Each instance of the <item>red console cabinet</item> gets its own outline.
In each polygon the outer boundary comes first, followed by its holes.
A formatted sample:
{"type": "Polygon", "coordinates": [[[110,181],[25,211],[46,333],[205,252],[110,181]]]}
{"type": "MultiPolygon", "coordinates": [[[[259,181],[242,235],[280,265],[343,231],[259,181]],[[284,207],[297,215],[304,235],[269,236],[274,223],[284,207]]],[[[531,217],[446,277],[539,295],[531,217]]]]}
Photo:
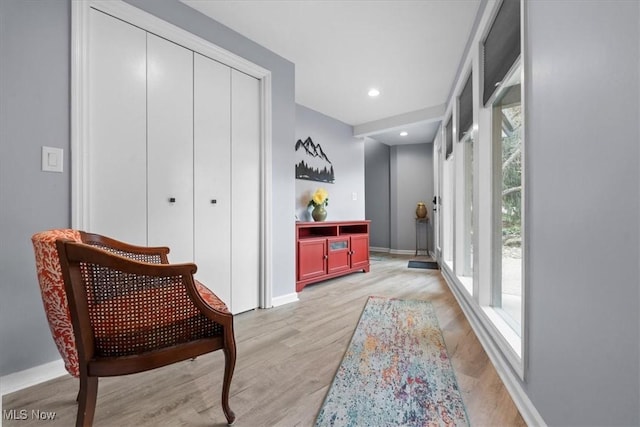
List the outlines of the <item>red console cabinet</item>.
{"type": "Polygon", "coordinates": [[[296,291],[300,291],[309,284],[357,271],[368,272],[370,268],[369,257],[369,220],[361,221],[305,222],[296,222],[297,261],[296,266],[296,291]]]}

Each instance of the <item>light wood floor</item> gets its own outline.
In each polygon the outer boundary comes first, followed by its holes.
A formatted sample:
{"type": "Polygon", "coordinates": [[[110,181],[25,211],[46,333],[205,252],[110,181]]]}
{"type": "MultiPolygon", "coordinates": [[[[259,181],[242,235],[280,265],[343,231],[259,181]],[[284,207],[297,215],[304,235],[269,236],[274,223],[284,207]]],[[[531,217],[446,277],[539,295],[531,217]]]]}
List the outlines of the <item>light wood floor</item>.
{"type": "MultiPolygon", "coordinates": [[[[412,257],[373,254],[371,273],[359,273],[309,286],[299,294],[300,301],[272,309],[253,311],[236,316],[235,321],[238,357],[231,389],[231,406],[237,416],[236,426],[311,426],[348,344],[368,296],[372,295],[429,300],[433,302],[472,426],[525,426],[524,422],[438,270],[407,269],[407,261],[412,257]]],[[[192,360],[153,371],[124,377],[100,379],[94,426],[197,426],[226,425],[220,403],[220,396],[223,368],[223,356],[220,351],[192,360]]],[[[22,421],[3,420],[3,426],[21,425],[71,426],[75,423],[76,409],[77,379],[65,376],[3,397],[3,410],[26,410],[29,419],[22,421]],[[31,419],[32,410],[53,411],[57,416],[52,423],[31,419]]]]}

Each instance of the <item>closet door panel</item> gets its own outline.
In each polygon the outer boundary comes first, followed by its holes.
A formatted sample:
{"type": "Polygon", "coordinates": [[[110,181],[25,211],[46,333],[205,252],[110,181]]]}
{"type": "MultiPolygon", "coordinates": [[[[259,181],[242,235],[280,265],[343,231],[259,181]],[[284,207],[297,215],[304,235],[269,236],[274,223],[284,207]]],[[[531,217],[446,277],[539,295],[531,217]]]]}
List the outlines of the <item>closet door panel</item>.
{"type": "Polygon", "coordinates": [[[259,304],[259,243],[260,227],[259,208],[261,199],[260,184],[260,86],[258,80],[233,69],[232,74],[232,101],[231,116],[232,120],[231,169],[233,214],[231,226],[231,236],[232,288],[231,292],[232,312],[237,313],[256,308],[259,304]]]}
{"type": "Polygon", "coordinates": [[[147,243],[146,168],[146,33],[142,30],[91,8],[88,57],[89,77],[89,140],[87,144],[88,164],[88,213],[87,230],[143,246],[147,243]]]}
{"type": "Polygon", "coordinates": [[[153,246],[158,245],[169,246],[171,250],[169,258],[172,263],[193,261],[193,68],[193,52],[171,42],[148,33],[147,38],[147,105],[148,149],[147,157],[148,167],[148,245],[153,246]]]}
{"type": "Polygon", "coordinates": [[[230,162],[231,114],[231,71],[229,67],[196,53],[194,57],[194,219],[195,223],[194,244],[195,261],[198,267],[196,278],[208,287],[230,307],[231,301],[231,268],[230,261],[231,229],[231,166],[230,162]]]}

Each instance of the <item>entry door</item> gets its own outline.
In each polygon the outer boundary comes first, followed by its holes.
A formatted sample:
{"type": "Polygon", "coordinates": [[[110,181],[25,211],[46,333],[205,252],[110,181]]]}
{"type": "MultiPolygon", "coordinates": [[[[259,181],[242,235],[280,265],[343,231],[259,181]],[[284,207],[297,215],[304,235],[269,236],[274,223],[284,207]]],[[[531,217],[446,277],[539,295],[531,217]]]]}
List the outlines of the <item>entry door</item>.
{"type": "Polygon", "coordinates": [[[434,255],[436,259],[441,260],[441,246],[440,242],[441,230],[440,211],[441,211],[439,203],[441,191],[441,172],[442,168],[441,159],[441,153],[440,144],[435,144],[434,142],[433,147],[434,184],[434,194],[435,192],[433,203],[433,219],[432,228],[434,232],[434,255]]]}

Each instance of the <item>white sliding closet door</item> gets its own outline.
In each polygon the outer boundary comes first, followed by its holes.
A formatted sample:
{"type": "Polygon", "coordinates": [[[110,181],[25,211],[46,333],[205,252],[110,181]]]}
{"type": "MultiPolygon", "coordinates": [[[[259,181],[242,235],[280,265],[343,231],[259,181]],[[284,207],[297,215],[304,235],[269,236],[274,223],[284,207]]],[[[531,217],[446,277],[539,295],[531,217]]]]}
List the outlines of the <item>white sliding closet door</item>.
{"type": "Polygon", "coordinates": [[[231,169],[233,215],[231,225],[231,275],[232,279],[231,300],[234,313],[250,310],[259,306],[259,264],[260,206],[261,200],[260,177],[260,86],[258,80],[236,70],[232,70],[231,146],[232,170],[231,169]]]}
{"type": "Polygon", "coordinates": [[[148,245],[170,246],[169,260],[173,263],[193,261],[193,64],[193,52],[152,34],[147,33],[147,112],[148,144],[147,155],[148,171],[147,179],[148,215],[148,245]]]}
{"type": "Polygon", "coordinates": [[[198,267],[196,277],[220,297],[235,314],[259,307],[260,272],[261,140],[261,88],[259,80],[173,42],[96,10],[91,10],[88,47],[89,139],[87,143],[87,230],[139,245],[168,246],[170,263],[195,262],[198,267]]]}
{"type": "Polygon", "coordinates": [[[89,17],[90,21],[89,78],[89,116],[87,156],[89,174],[85,183],[88,187],[88,230],[139,245],[147,245],[146,164],[146,32],[138,28],[91,8],[89,17]]]}
{"type": "Polygon", "coordinates": [[[194,235],[195,261],[198,267],[196,278],[202,282],[232,309],[231,292],[231,272],[230,257],[232,209],[231,202],[231,110],[231,71],[229,67],[196,53],[194,60],[194,187],[195,231],[194,235]]]}

